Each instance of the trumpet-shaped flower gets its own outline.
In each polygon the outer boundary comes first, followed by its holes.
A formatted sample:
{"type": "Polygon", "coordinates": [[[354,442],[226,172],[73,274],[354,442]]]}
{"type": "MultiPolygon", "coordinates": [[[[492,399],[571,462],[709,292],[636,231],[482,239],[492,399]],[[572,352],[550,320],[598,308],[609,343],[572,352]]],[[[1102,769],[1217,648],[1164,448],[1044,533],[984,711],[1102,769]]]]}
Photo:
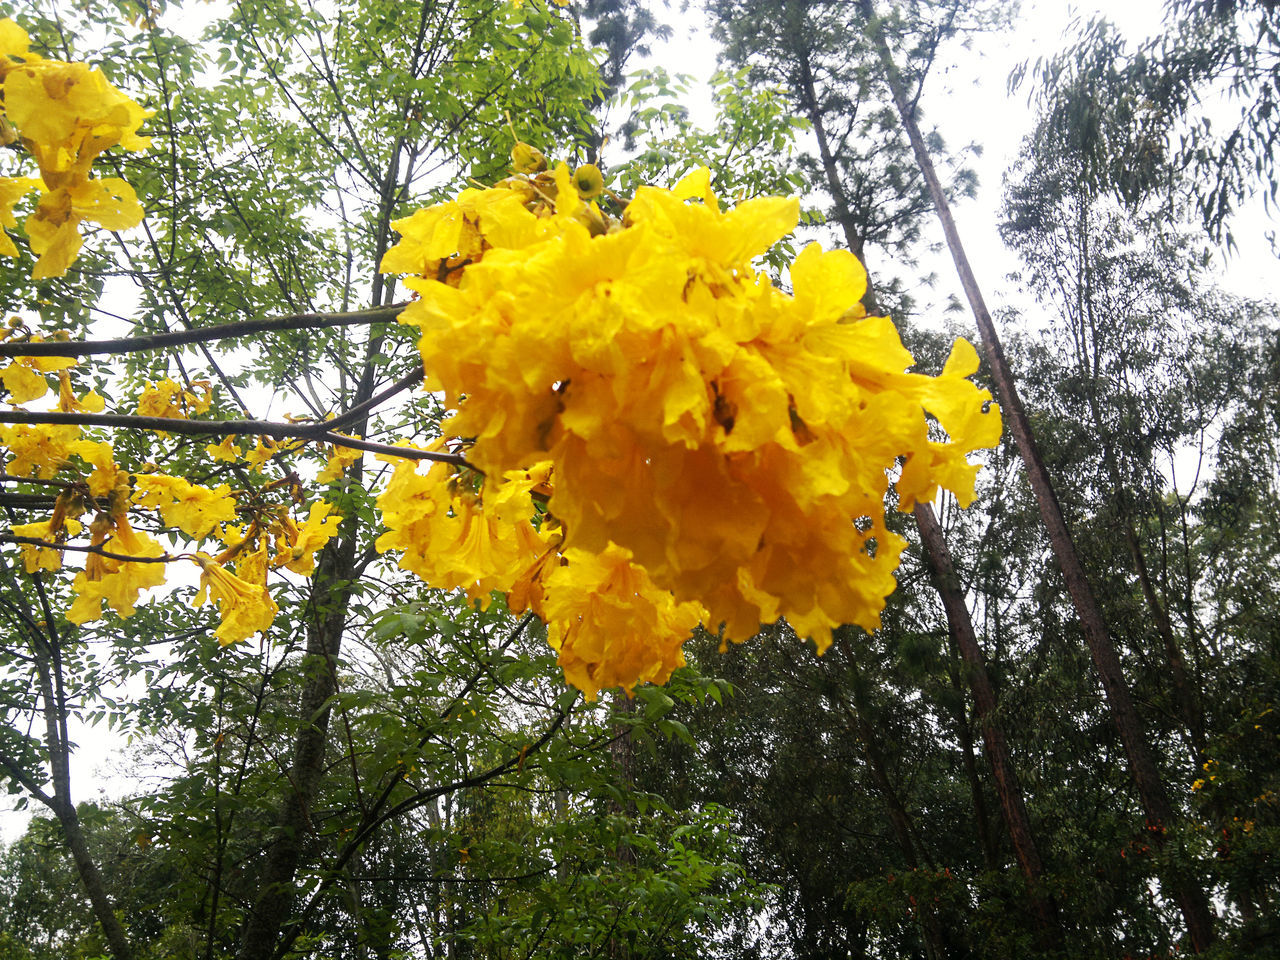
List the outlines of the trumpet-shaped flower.
{"type": "Polygon", "coordinates": [[[194,558],[201,570],[200,584],[193,605],[198,608],[211,598],[218,605],[221,621],[215,633],[220,645],[227,646],[247,639],[253,635],[269,628],[279,609],[264,583],[253,583],[231,573],[204,553],[197,553],[194,558]]]}
{"type": "Polygon", "coordinates": [[[316,501],[309,509],[308,517],[301,527],[297,528],[287,544],[287,553],[283,552],[272,561],[275,566],[284,565],[287,569],[304,576],[311,576],[315,567],[315,554],[327,544],[330,539],[338,534],[342,517],[332,513],[333,505],[324,501],[316,501]]]}
{"type": "Polygon", "coordinates": [[[496,483],[486,482],[483,493],[477,493],[470,470],[459,476],[450,464],[433,463],[425,474],[418,473],[418,462],[407,458],[383,457],[397,464],[389,485],[377,501],[388,529],[375,543],[380,552],[394,549],[404,551],[399,564],[434,586],[444,589],[462,588],[474,599],[485,600],[493,590],[505,592],[546,552],[556,535],[535,528],[528,518],[532,512],[531,492],[546,480],[546,472],[537,465],[528,471],[513,471],[496,483]]]}
{"type": "MultiPolygon", "coordinates": [[[[53,519],[27,524],[16,524],[11,527],[11,532],[16,536],[44,540],[52,543],[61,542],[66,535],[75,536],[83,529],[79,521],[69,518],[58,520],[53,519]]],[[[34,573],[40,570],[57,571],[62,567],[62,551],[56,548],[22,543],[21,550],[26,573],[34,573]]]]}
{"type": "Polygon", "coordinates": [[[18,425],[0,427],[0,444],[7,450],[8,456],[5,463],[5,472],[20,477],[34,476],[43,479],[50,479],[65,466],[72,451],[72,446],[80,436],[80,427],[74,426],[16,424],[18,425]]]}
{"type": "MultiPolygon", "coordinates": [[[[11,20],[0,20],[0,85],[3,89],[3,105],[0,122],[6,132],[16,128],[23,147],[36,159],[41,175],[39,181],[7,178],[0,188],[0,222],[13,227],[12,206],[32,184],[42,191],[36,208],[25,223],[32,251],[40,255],[33,274],[37,278],[63,275],[78,254],[82,241],[79,225],[88,220],[114,231],[138,224],[144,214],[131,186],[119,178],[92,179],[91,165],[106,150],[116,146],[135,151],[147,148],[149,139],[138,135],[138,127],[150,114],[108,82],[102,72],[87,65],[46,59],[30,51],[26,33],[11,20]]],[[[0,253],[16,256],[16,246],[4,235],[0,253]]]]}
{"type": "Polygon", "coordinates": [[[343,476],[348,468],[363,456],[363,451],[353,448],[334,445],[330,453],[325,466],[316,477],[318,483],[327,483],[338,479],[343,476]]]}
{"type": "Polygon", "coordinates": [[[166,563],[121,559],[121,556],[158,560],[165,555],[162,545],[145,533],[134,531],[124,516],[101,514],[91,525],[91,543],[116,556],[91,555],[84,570],[77,574],[72,586],[76,598],[66,615],[67,619],[78,625],[101,619],[103,602],[121,617],[127,618],[134,613],[141,590],[162,585],[166,577],[166,563]]]}
{"type": "Polygon", "coordinates": [[[548,625],[548,640],[557,651],[566,679],[593,700],[600,689],[619,686],[629,691],[641,682],[665,683],[674,669],[685,664],[681,646],[707,614],[698,603],[677,603],[669,592],[655,587],[644,569],[631,562],[629,552],[612,543],[601,553],[570,549],[564,553],[564,562],[551,569],[544,578],[545,598],[538,612],[548,625]]]}

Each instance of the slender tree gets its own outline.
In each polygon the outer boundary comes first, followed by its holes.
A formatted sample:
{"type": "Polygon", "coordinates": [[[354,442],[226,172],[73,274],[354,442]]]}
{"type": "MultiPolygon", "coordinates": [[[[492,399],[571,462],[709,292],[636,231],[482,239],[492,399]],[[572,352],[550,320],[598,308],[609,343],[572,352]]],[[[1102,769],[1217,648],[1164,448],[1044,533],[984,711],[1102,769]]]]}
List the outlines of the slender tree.
{"type": "MultiPolygon", "coordinates": [[[[1007,422],[1025,464],[1054,551],[1081,622],[1090,651],[1129,761],[1130,769],[1152,833],[1161,844],[1177,818],[1111,637],[1074,543],[1021,402],[999,338],[955,226],[946,197],[914,115],[915,108],[909,97],[871,0],[859,0],[869,37],[879,53],[884,79],[927,185],[986,349],[988,361],[1007,422]]],[[[1207,950],[1213,939],[1213,914],[1203,887],[1180,874],[1168,877],[1168,885],[1183,915],[1195,951],[1207,950]]]]}

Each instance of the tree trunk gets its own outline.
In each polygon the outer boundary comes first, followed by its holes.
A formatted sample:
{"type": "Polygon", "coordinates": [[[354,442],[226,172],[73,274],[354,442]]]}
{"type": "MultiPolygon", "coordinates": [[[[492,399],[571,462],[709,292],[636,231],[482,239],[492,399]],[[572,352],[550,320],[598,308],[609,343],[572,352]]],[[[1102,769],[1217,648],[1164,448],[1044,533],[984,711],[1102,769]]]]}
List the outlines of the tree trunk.
{"type": "MultiPolygon", "coordinates": [[[[1041,894],[1043,868],[1031,834],[1019,783],[1008,756],[1003,733],[994,722],[995,702],[966,605],[956,582],[950,554],[930,505],[917,505],[915,514],[922,541],[935,573],[934,581],[947,613],[950,631],[969,667],[971,685],[981,682],[987,696],[989,708],[978,702],[977,710],[989,759],[992,764],[1005,821],[1028,884],[1033,910],[1044,930],[1060,930],[1054,903],[1041,894]]],[[[796,50],[803,87],[801,91],[818,142],[820,158],[836,208],[836,216],[842,227],[848,247],[865,266],[864,242],[857,230],[843,193],[836,164],[823,123],[812,73],[807,58],[796,50]]],[[[878,310],[874,287],[868,274],[867,291],[862,300],[869,314],[878,310]]]]}
{"type": "Polygon", "coordinates": [[[1045,890],[1043,880],[1044,868],[1031,828],[1021,788],[1002,729],[996,721],[996,701],[982,654],[943,533],[930,504],[916,503],[914,513],[930,563],[932,575],[945,608],[950,630],[964,661],[988,760],[991,766],[1003,817],[1020,866],[1027,883],[1031,907],[1043,935],[1061,935],[1061,926],[1056,905],[1045,890]]]}
{"type": "MultiPolygon", "coordinates": [[[[793,49],[800,72],[800,88],[799,93],[815,133],[819,148],[819,156],[835,208],[836,218],[843,231],[847,248],[866,266],[865,239],[858,229],[844,192],[837,164],[830,145],[822,112],[820,108],[808,50],[800,47],[801,40],[797,39],[793,49]]],[[[861,301],[868,314],[875,315],[880,309],[872,286],[869,281],[861,301]]]]}
{"type": "MultiPolygon", "coordinates": [[[[32,578],[43,612],[41,620],[24,611],[20,615],[29,638],[43,707],[46,747],[53,789],[51,796],[24,775],[19,765],[5,764],[23,785],[55,814],[97,922],[101,927],[113,960],[132,960],[133,952],[124,928],[116,914],[101,873],[88,848],[75,805],[71,798],[70,747],[66,721],[68,713],[62,672],[61,641],[54,626],[55,620],[43,585],[42,574],[37,573],[32,578]]],[[[15,596],[22,595],[15,588],[15,596]]]]}
{"type": "MultiPolygon", "coordinates": [[[[1096,668],[1153,836],[1163,846],[1167,824],[1174,822],[1174,812],[1124,676],[1118,656],[1081,563],[1019,397],[997,333],[965,253],[938,178],[920,132],[888,46],[879,29],[871,0],[859,0],[871,40],[875,43],[884,71],[884,77],[926,182],[983,341],[1004,415],[1023,459],[1051,545],[1079,617],[1096,668]]],[[[1173,872],[1164,878],[1182,913],[1195,951],[1203,952],[1213,941],[1213,915],[1202,887],[1173,872]]]]}
{"type": "MultiPolygon", "coordinates": [[[[623,797],[622,801],[611,801],[609,805],[616,816],[632,819],[637,812],[631,796],[634,790],[635,778],[635,748],[630,725],[625,717],[637,713],[638,705],[634,698],[620,690],[614,692],[611,706],[613,739],[609,746],[610,759],[623,797]]],[[[635,864],[635,851],[625,842],[625,838],[620,838],[614,853],[615,861],[621,870],[631,870],[635,864]]],[[[630,947],[623,939],[610,935],[607,944],[607,956],[613,960],[630,960],[632,953],[630,947]]]]}
{"type": "Polygon", "coordinates": [[[308,624],[306,653],[303,665],[307,678],[299,704],[301,726],[294,743],[289,785],[258,885],[258,896],[249,913],[241,938],[238,960],[271,960],[281,931],[291,914],[295,896],[294,880],[304,847],[312,832],[311,809],[324,771],[331,698],[336,691],[335,665],[341,644],[354,568],[357,517],[344,518],[341,540],[325,548],[315,571],[313,595],[314,612],[308,624]]]}

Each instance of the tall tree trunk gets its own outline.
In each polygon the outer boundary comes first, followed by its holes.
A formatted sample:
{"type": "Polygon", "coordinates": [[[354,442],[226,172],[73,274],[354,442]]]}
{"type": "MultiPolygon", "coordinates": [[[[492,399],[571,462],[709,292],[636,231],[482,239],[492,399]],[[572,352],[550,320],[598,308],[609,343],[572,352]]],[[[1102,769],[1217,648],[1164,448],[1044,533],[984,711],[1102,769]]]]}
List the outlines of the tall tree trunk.
{"type": "MultiPolygon", "coordinates": [[[[295,740],[288,792],[278,817],[276,837],[269,848],[259,884],[258,897],[248,915],[236,960],[273,960],[281,930],[291,914],[295,897],[294,880],[305,843],[312,831],[310,811],[324,771],[331,700],[337,688],[336,666],[357,571],[358,515],[343,518],[338,536],[321,550],[312,581],[311,608],[307,624],[307,643],[303,664],[306,680],[299,703],[301,726],[295,740]]],[[[374,263],[379,265],[390,244],[392,215],[404,189],[400,181],[400,158],[406,141],[402,135],[394,145],[380,188],[374,263]]],[[[351,408],[359,407],[373,397],[385,336],[385,325],[372,327],[351,408]]],[[[393,302],[395,281],[375,272],[371,282],[370,304],[382,307],[393,302]]],[[[351,424],[352,433],[362,437],[367,430],[368,414],[351,424]]],[[[350,471],[351,483],[360,484],[363,468],[358,460],[350,471]]],[[[421,43],[428,7],[424,5],[419,37],[421,43]]]]}
{"type": "Polygon", "coordinates": [[[1090,200],[1079,202],[1075,234],[1079,241],[1076,292],[1077,331],[1073,337],[1077,353],[1076,364],[1086,386],[1085,392],[1095,432],[1102,445],[1102,458],[1112,485],[1112,497],[1124,529],[1126,546],[1130,554],[1145,602],[1150,610],[1165,653],[1174,701],[1191,741],[1194,769],[1199,769],[1205,749],[1203,715],[1180,647],[1175,639],[1171,621],[1154,588],[1134,523],[1134,517],[1129,490],[1121,474],[1116,443],[1103,417],[1098,391],[1100,352],[1097,334],[1099,323],[1106,321],[1095,314],[1094,275],[1091,238],[1088,227],[1090,200]]]}
{"type": "MultiPolygon", "coordinates": [[[[611,707],[611,724],[613,739],[609,746],[610,759],[623,797],[621,801],[611,801],[610,807],[618,817],[634,818],[636,811],[632,798],[635,776],[635,746],[627,716],[637,713],[638,705],[634,698],[621,691],[615,691],[611,707]]],[[[623,939],[610,935],[607,944],[607,956],[613,960],[631,960],[631,947],[623,939]]],[[[615,849],[615,861],[620,869],[627,870],[635,866],[635,851],[621,837],[615,849]]]]}
{"type": "MultiPolygon", "coordinates": [[[[946,610],[951,634],[970,669],[970,683],[974,683],[975,664],[990,705],[987,710],[979,703],[977,708],[989,759],[992,764],[1004,818],[1027,882],[1032,909],[1045,937],[1060,930],[1055,904],[1043,895],[1043,867],[1031,833],[1019,783],[1009,758],[1003,731],[995,724],[994,699],[967,608],[954,575],[954,564],[930,505],[920,503],[914,511],[922,541],[936,575],[934,581],[946,610]]],[[[865,244],[845,197],[836,160],[830,147],[808,53],[797,41],[794,51],[799,69],[801,97],[815,132],[820,160],[848,248],[865,265],[865,244]]],[[[869,273],[863,303],[869,314],[877,312],[878,302],[869,273]]],[[[890,816],[899,830],[898,818],[905,818],[905,810],[895,813],[891,805],[890,816]]],[[[985,813],[979,810],[980,831],[985,832],[985,813]]],[[[892,790],[885,781],[882,789],[892,790]]]]}
{"type": "Polygon", "coordinates": [[[313,832],[311,810],[323,775],[332,697],[336,691],[336,661],[340,650],[354,572],[357,517],[344,518],[341,539],[323,550],[313,578],[313,612],[308,624],[306,654],[302,665],[307,678],[298,706],[301,725],[294,743],[288,792],[283,803],[258,884],[258,896],[249,913],[241,937],[238,960],[271,960],[282,928],[290,917],[295,899],[294,879],[303,852],[313,832]]]}
{"type": "MultiPolygon", "coordinates": [[[[796,57],[800,86],[798,91],[818,142],[820,160],[835,209],[835,217],[843,232],[847,248],[866,266],[865,238],[859,230],[845,194],[837,163],[831,148],[812,70],[810,51],[802,46],[803,38],[798,36],[794,40],[793,53],[796,57]]],[[[868,314],[874,315],[880,310],[872,284],[868,283],[861,301],[868,314]]]]}
{"type": "MultiPolygon", "coordinates": [[[[1163,845],[1167,826],[1176,820],[1173,809],[1121,668],[1120,661],[1086,576],[1047,471],[1037,447],[997,333],[970,266],[944,194],[914,116],[890,50],[881,30],[871,0],[859,0],[859,5],[883,66],[885,80],[926,182],[983,341],[1002,409],[1026,468],[1051,545],[1079,617],[1098,674],[1153,836],[1163,845]]],[[[1203,952],[1213,942],[1213,915],[1203,888],[1180,874],[1171,870],[1164,879],[1182,913],[1195,951],[1203,952]]]]}
{"type": "Polygon", "coordinates": [[[1156,593],[1133,521],[1125,510],[1122,520],[1124,524],[1126,541],[1145,600],[1154,620],[1164,648],[1176,705],[1190,737],[1195,768],[1199,769],[1206,749],[1204,715],[1182,651],[1174,635],[1171,621],[1166,608],[1156,593]]]}
{"type": "Polygon", "coordinates": [[[987,756],[992,769],[1003,818],[1028,887],[1030,903],[1043,935],[1061,934],[1061,926],[1056,906],[1043,883],[1044,868],[1031,828],[1021,788],[1003,731],[996,721],[996,699],[943,532],[930,505],[917,502],[914,513],[930,561],[931,571],[946,612],[950,630],[964,661],[987,756]]]}

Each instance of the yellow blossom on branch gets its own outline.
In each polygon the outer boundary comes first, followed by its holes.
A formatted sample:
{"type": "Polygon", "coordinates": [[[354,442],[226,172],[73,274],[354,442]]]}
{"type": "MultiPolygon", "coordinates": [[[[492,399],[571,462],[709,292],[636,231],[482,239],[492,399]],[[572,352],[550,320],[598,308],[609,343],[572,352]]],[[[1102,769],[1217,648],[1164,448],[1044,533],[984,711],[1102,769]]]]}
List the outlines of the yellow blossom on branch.
{"type": "MultiPolygon", "coordinates": [[[[104,151],[116,146],[135,151],[146,149],[150,139],[138,135],[139,126],[150,114],[108,82],[101,71],[84,64],[45,59],[29,49],[29,38],[17,24],[7,18],[0,21],[0,90],[4,94],[0,122],[8,129],[16,128],[22,146],[36,159],[41,179],[7,178],[0,185],[0,223],[14,227],[13,204],[32,188],[40,190],[40,198],[25,227],[33,251],[39,256],[34,272],[36,279],[63,275],[77,256],[82,243],[80,224],[89,220],[113,231],[138,224],[144,214],[131,185],[118,178],[92,179],[91,166],[104,151]]],[[[17,250],[10,239],[4,235],[0,253],[16,256],[17,250]]]]}
{"type": "Polygon", "coordinates": [[[434,586],[444,589],[462,588],[474,599],[485,600],[493,590],[505,592],[546,552],[554,534],[536,529],[529,519],[532,509],[530,492],[545,479],[545,471],[514,471],[501,482],[486,483],[483,494],[476,492],[474,474],[445,463],[432,463],[425,474],[419,473],[417,460],[379,455],[396,465],[390,482],[377,501],[388,530],[375,543],[380,552],[395,549],[404,551],[399,564],[434,586]]]}
{"type": "Polygon", "coordinates": [[[236,515],[236,502],[226,483],[212,489],[193,484],[183,478],[157,474],[140,474],[135,477],[134,502],[139,506],[157,509],[166,525],[177,528],[196,540],[206,537],[220,524],[234,520],[236,515]]]}
{"type": "Polygon", "coordinates": [[[314,572],[316,552],[323,548],[332,537],[337,535],[342,517],[332,513],[333,505],[324,501],[317,501],[310,506],[307,520],[300,527],[296,527],[286,542],[286,550],[280,551],[272,561],[272,566],[284,566],[291,571],[308,577],[314,572]]]}
{"type": "Polygon", "coordinates": [[[338,479],[343,476],[349,467],[363,456],[363,451],[354,448],[335,445],[331,449],[325,467],[321,470],[316,479],[317,483],[328,483],[338,479]]]}
{"type": "Polygon", "coordinates": [[[210,599],[217,604],[222,619],[215,633],[220,645],[227,646],[247,639],[254,634],[269,629],[279,608],[264,584],[250,582],[228,571],[204,553],[196,553],[194,558],[201,570],[200,586],[192,605],[198,608],[210,599]]]}
{"type": "Polygon", "coordinates": [[[137,406],[137,415],[144,416],[175,419],[187,419],[191,413],[201,414],[208,411],[212,403],[212,391],[208,381],[196,381],[191,384],[191,389],[186,389],[171,378],[166,378],[159,381],[148,383],[139,398],[137,406]]]}
{"type": "Polygon", "coordinates": [[[140,591],[161,585],[165,582],[167,564],[160,562],[142,562],[144,558],[157,559],[166,556],[163,547],[147,534],[133,530],[124,514],[107,516],[104,512],[90,526],[92,544],[118,556],[90,555],[84,571],[77,574],[72,586],[76,599],[66,614],[68,620],[78,625],[100,619],[104,602],[122,618],[133,615],[140,591]],[[138,562],[117,558],[121,556],[139,558],[138,562]]]}
{"type": "MultiPolygon", "coordinates": [[[[76,359],[69,357],[17,357],[0,371],[0,378],[10,395],[9,399],[12,404],[22,404],[42,397],[48,390],[48,384],[42,374],[53,372],[64,374],[66,369],[76,364],[76,359]]],[[[43,338],[34,336],[31,342],[42,342],[43,338]]]]}
{"type": "MultiPolygon", "coordinates": [[[[28,524],[16,524],[11,527],[12,534],[19,537],[25,537],[59,543],[64,536],[76,536],[82,528],[81,522],[68,518],[60,521],[52,519],[28,524]]],[[[20,544],[26,573],[34,573],[40,570],[57,571],[62,567],[62,552],[56,548],[27,544],[20,544]]]]}
{"type": "Polygon", "coordinates": [[[384,269],[418,272],[405,282],[420,295],[400,317],[422,331],[420,346],[428,388],[442,390],[454,414],[444,427],[449,435],[475,438],[467,457],[489,478],[549,460],[557,482],[546,507],[563,526],[565,554],[602,556],[616,546],[677,602],[700,602],[730,640],[743,640],[782,615],[823,649],[834,626],[850,622],[875,630],[904,543],[885,526],[884,511],[892,475],[902,510],[946,487],[965,503],[973,496],[974,469],[966,455],[999,438],[999,414],[989,394],[966,379],[977,368],[974,349],[960,340],[939,378],[912,373],[913,360],[888,319],[862,315],[865,272],[851,253],[808,246],[791,267],[793,294],[783,293],[750,263],[797,225],[796,201],[764,197],[723,212],[702,169],[669,190],[642,188],[615,224],[582,199],[563,165],[550,174],[511,179],[396,223],[405,238],[384,260],[384,269]],[[930,440],[931,419],[948,432],[946,441],[930,440]]]}
{"type": "Polygon", "coordinates": [[[49,479],[65,466],[72,452],[72,445],[80,438],[80,427],[74,426],[18,424],[0,427],[0,445],[6,449],[8,454],[4,468],[5,472],[15,476],[49,479]]]}
{"type": "Polygon", "coordinates": [[[235,444],[236,435],[227,435],[217,444],[210,444],[205,447],[206,453],[215,460],[222,462],[234,463],[239,461],[243,455],[241,448],[235,444]]]}
{"type": "Polygon", "coordinates": [[[570,549],[564,555],[565,563],[554,566],[544,579],[545,600],[537,611],[548,625],[548,640],[557,651],[566,680],[594,699],[600,689],[619,686],[629,691],[639,682],[665,683],[674,669],[685,664],[681,646],[707,614],[697,603],[677,603],[669,592],[656,587],[642,567],[632,563],[628,552],[612,543],[601,553],[570,549]]]}
{"type": "Polygon", "coordinates": [[[59,410],[63,412],[76,412],[99,413],[105,411],[105,399],[93,389],[88,390],[77,399],[74,393],[70,376],[66,370],[59,370],[59,410]]]}

